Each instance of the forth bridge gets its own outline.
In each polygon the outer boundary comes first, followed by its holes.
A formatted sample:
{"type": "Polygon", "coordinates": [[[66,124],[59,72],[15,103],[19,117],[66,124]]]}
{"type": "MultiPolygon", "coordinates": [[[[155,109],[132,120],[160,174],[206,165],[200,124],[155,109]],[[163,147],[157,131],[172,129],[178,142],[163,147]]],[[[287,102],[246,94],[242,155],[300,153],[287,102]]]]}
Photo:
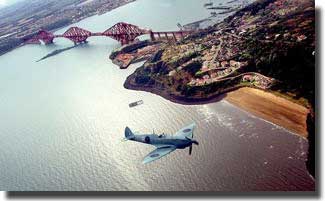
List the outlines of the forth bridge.
{"type": "Polygon", "coordinates": [[[89,37],[96,36],[103,36],[112,38],[120,42],[122,45],[132,43],[138,36],[149,34],[152,41],[157,40],[172,40],[176,41],[180,38],[182,38],[192,32],[191,31],[179,30],[181,31],[153,32],[152,30],[144,29],[139,28],[138,26],[122,22],[119,22],[103,32],[97,33],[93,33],[87,30],[77,27],[72,27],[62,34],[56,35],[50,32],[45,30],[41,30],[34,36],[26,41],[26,43],[36,43],[40,44],[42,40],[43,44],[51,44],[55,38],[63,37],[68,39],[72,41],[76,44],[85,43],[89,37]]]}

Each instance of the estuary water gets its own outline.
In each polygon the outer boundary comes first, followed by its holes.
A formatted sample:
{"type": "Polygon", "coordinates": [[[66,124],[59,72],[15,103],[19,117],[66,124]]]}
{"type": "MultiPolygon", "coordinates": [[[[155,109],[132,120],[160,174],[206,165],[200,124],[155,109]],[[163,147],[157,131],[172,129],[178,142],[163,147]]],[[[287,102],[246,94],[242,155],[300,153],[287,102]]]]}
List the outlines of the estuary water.
{"type": "MultiPolygon", "coordinates": [[[[315,186],[314,180],[307,171],[305,163],[307,157],[308,141],[284,129],[256,117],[224,101],[202,105],[182,105],[174,103],[150,93],[124,89],[123,84],[127,76],[133,72],[141,63],[132,65],[127,70],[121,70],[110,61],[108,57],[110,52],[120,45],[110,38],[92,37],[88,43],[39,62],[34,62],[54,50],[68,47],[73,44],[66,39],[56,39],[54,45],[47,46],[31,45],[21,47],[0,57],[0,190],[8,191],[19,190],[127,190],[182,191],[186,190],[233,191],[274,190],[314,190],[315,186]],[[193,147],[192,155],[188,155],[188,149],[178,150],[155,162],[143,166],[142,159],[156,147],[129,141],[122,142],[125,126],[129,126],[134,132],[147,133],[154,129],[156,133],[172,133],[192,122],[196,122],[195,138],[201,145],[193,147]],[[128,103],[143,99],[144,104],[130,109],[128,103]]],[[[209,16],[210,12],[203,7],[203,2],[199,0],[139,0],[100,16],[93,16],[73,25],[95,32],[103,31],[118,22],[126,22],[157,31],[170,30],[177,30],[177,23],[186,24],[209,16]]],[[[68,26],[56,32],[63,33],[68,26]]]]}

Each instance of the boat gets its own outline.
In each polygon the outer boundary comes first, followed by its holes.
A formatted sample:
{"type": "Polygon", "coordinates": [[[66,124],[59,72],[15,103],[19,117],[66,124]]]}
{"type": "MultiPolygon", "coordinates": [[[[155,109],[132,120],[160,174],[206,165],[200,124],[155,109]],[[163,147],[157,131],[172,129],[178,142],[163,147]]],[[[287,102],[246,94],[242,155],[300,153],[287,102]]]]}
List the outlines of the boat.
{"type": "Polygon", "coordinates": [[[132,107],[133,107],[143,104],[143,100],[138,100],[140,101],[133,102],[129,104],[130,109],[132,107]]]}

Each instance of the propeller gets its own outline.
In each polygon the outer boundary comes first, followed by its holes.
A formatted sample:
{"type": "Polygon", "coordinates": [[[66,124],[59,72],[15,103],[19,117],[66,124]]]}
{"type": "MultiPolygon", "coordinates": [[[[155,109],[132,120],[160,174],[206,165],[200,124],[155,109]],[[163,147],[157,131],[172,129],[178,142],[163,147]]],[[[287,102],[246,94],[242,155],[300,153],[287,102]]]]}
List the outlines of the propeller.
{"type": "Polygon", "coordinates": [[[192,144],[189,148],[189,155],[191,155],[192,151],[192,144]]]}
{"type": "Polygon", "coordinates": [[[189,155],[191,155],[192,151],[192,145],[193,144],[198,145],[200,144],[197,142],[197,141],[187,137],[185,138],[191,141],[191,143],[193,143],[189,146],[189,155]]]}

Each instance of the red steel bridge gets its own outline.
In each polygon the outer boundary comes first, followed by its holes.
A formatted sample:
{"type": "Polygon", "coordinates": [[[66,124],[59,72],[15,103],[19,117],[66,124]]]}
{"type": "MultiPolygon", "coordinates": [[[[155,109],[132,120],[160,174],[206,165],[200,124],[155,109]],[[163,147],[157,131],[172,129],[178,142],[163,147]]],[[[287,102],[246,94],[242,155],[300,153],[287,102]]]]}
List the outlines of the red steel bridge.
{"type": "Polygon", "coordinates": [[[122,45],[131,43],[139,36],[149,34],[152,40],[172,40],[176,41],[180,38],[182,38],[190,33],[192,31],[181,31],[159,32],[155,32],[146,29],[142,29],[137,26],[127,23],[121,22],[114,25],[105,31],[101,33],[93,33],[87,30],[77,27],[72,27],[62,34],[56,35],[52,33],[45,30],[41,30],[33,37],[28,40],[27,39],[27,43],[40,43],[41,41],[45,44],[49,44],[53,43],[54,38],[58,38],[61,37],[66,38],[72,41],[76,44],[82,43],[86,42],[87,38],[94,36],[103,36],[110,37],[120,42],[122,45]]]}

